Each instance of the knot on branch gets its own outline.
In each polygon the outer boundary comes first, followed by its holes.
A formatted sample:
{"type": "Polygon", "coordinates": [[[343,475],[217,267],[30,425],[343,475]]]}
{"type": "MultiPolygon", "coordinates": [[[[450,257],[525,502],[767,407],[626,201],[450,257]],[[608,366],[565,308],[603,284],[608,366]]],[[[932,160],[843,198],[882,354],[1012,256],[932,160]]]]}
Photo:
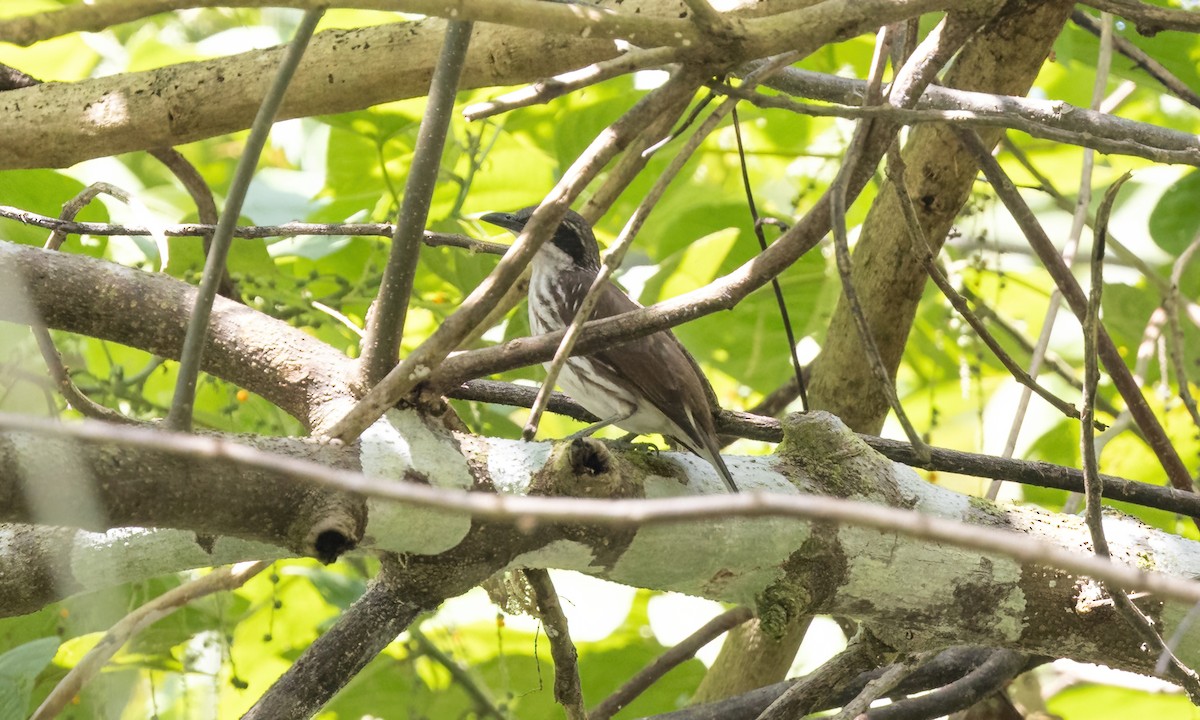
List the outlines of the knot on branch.
{"type": "Polygon", "coordinates": [[[832,413],[818,411],[804,414],[793,413],[782,421],[783,440],[777,448],[776,456],[801,472],[783,472],[803,492],[811,492],[843,498],[864,499],[896,507],[910,506],[899,489],[893,471],[893,462],[871,448],[832,413]]]}
{"type": "Polygon", "coordinates": [[[636,479],[639,474],[632,462],[613,454],[608,445],[594,438],[577,438],[555,444],[547,464],[533,477],[530,487],[530,494],[590,498],[633,498],[644,497],[644,486],[636,479]]]}

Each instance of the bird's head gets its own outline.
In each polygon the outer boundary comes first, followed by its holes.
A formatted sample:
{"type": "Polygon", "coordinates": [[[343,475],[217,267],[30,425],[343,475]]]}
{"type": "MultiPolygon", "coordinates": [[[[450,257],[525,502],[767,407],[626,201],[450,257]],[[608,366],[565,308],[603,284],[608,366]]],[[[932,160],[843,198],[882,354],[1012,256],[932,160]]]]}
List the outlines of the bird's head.
{"type": "MultiPolygon", "coordinates": [[[[589,223],[579,214],[569,209],[550,240],[539,249],[539,257],[553,261],[555,265],[563,266],[568,265],[584,269],[599,270],[600,260],[598,245],[589,223]]],[[[520,234],[538,206],[534,205],[511,213],[495,212],[483,215],[480,220],[507,229],[516,235],[520,234]]]]}

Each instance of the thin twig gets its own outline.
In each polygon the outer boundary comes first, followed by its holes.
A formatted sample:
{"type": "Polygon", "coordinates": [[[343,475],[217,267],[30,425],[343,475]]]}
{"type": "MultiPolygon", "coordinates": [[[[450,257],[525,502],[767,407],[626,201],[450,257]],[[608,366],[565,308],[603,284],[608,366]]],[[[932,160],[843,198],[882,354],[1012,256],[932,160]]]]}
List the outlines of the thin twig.
{"type": "Polygon", "coordinates": [[[420,629],[419,622],[413,622],[407,629],[408,633],[416,642],[422,653],[430,658],[446,669],[455,682],[469,695],[482,715],[494,717],[498,720],[508,720],[512,717],[497,703],[489,689],[455,658],[441,648],[420,629]]]}
{"type": "Polygon", "coordinates": [[[654,153],[653,148],[662,146],[664,138],[670,136],[673,124],[687,105],[677,110],[665,111],[653,119],[637,136],[606,176],[598,188],[579,210],[580,214],[590,223],[594,224],[608,212],[621,194],[627,189],[634,179],[646,166],[654,153]]]}
{"type": "MultiPolygon", "coordinates": [[[[219,214],[212,191],[202,176],[192,163],[181,153],[172,148],[160,148],[147,151],[150,155],[161,162],[176,178],[192,198],[196,206],[198,219],[202,223],[212,225],[214,229],[219,220],[219,214]]],[[[239,292],[226,266],[218,291],[219,295],[235,300],[239,300],[239,292]]],[[[213,232],[207,232],[202,235],[205,257],[211,250],[213,232]]],[[[166,235],[160,229],[156,229],[156,236],[166,235]]]]}
{"type": "MultiPolygon", "coordinates": [[[[1200,96],[1167,68],[1131,41],[1119,35],[1112,35],[1114,48],[1130,59],[1165,88],[1169,92],[1195,107],[1200,108],[1200,96]]],[[[1102,36],[1102,26],[1096,19],[1077,8],[1072,12],[1071,19],[1078,26],[1098,37],[1102,36]]]]}
{"type": "Polygon", "coordinates": [[[1176,30],[1193,33],[1200,32],[1200,13],[1186,9],[1161,7],[1136,0],[1082,0],[1081,4],[1118,15],[1133,22],[1141,34],[1151,36],[1162,30],[1176,30]]]}
{"type": "Polygon", "coordinates": [[[834,716],[834,720],[855,720],[864,714],[873,702],[885,696],[911,673],[915,667],[932,657],[932,653],[923,653],[915,657],[893,664],[877,677],[872,679],[854,699],[849,702],[834,716]]]}
{"type": "MultiPolygon", "coordinates": [[[[64,204],[59,219],[66,221],[73,220],[81,209],[102,193],[109,195],[125,203],[130,203],[130,195],[123,190],[111,184],[103,182],[98,182],[90,185],[70,200],[64,204]]],[[[45,249],[58,251],[68,234],[60,225],[53,230],[43,247],[45,249]]]]}
{"type": "Polygon", "coordinates": [[[362,354],[356,369],[360,386],[365,388],[375,385],[396,365],[417,268],[423,236],[435,188],[459,82],[474,23],[452,20],[447,23],[442,49],[431,80],[428,100],[418,133],[390,251],[376,299],[370,312],[362,344],[362,354]]]}
{"type": "Polygon", "coordinates": [[[1179,305],[1181,300],[1186,301],[1182,296],[1179,289],[1183,273],[1200,246],[1200,234],[1197,235],[1173,264],[1170,280],[1170,291],[1164,299],[1163,305],[1170,331],[1167,345],[1170,359],[1176,375],[1177,392],[1189,413],[1195,426],[1200,430],[1200,411],[1190,389],[1190,379],[1184,354],[1185,342],[1179,317],[1179,305]]]}
{"type": "MultiPolygon", "coordinates": [[[[1064,263],[1044,230],[1011,181],[976,134],[970,131],[958,131],[958,138],[975,158],[997,195],[1002,200],[1017,223],[1078,318],[1082,318],[1086,311],[1086,297],[1078,283],[1064,263]]],[[[1114,342],[1103,328],[1098,328],[1098,347],[1100,356],[1111,377],[1113,382],[1166,473],[1173,487],[1187,491],[1191,491],[1191,479],[1187,469],[1126,366],[1114,342]]]]}
{"type": "MultiPolygon", "coordinates": [[[[1085,373],[1081,417],[1081,453],[1085,484],[1085,516],[1095,554],[1100,557],[1109,558],[1111,554],[1103,526],[1102,487],[1099,478],[1094,432],[1091,428],[1094,400],[1099,380],[1099,365],[1096,348],[1100,324],[1099,316],[1103,286],[1103,262],[1105,239],[1109,215],[1119,189],[1132,176],[1128,172],[1109,187],[1097,213],[1097,227],[1094,236],[1091,271],[1091,286],[1083,324],[1085,373]]],[[[1194,703],[1200,701],[1200,677],[1177,658],[1153,626],[1153,621],[1136,606],[1123,588],[1109,590],[1115,610],[1129,626],[1163,657],[1168,657],[1168,674],[1183,685],[1194,703]]]]}
{"type": "MultiPolygon", "coordinates": [[[[809,403],[803,375],[804,369],[799,360],[794,332],[780,282],[777,276],[770,279],[788,345],[789,353],[793,368],[795,384],[803,412],[809,411],[809,403]]],[[[739,158],[740,173],[756,239],[758,240],[760,251],[766,251],[767,245],[763,224],[760,220],[749,175],[740,123],[735,104],[732,113],[733,127],[739,158]]]]}
{"type": "Polygon", "coordinates": [[[740,606],[726,611],[711,620],[679,643],[667,650],[638,672],[588,713],[588,720],[607,720],[625,707],[672,669],[695,656],[698,651],[721,635],[753,618],[753,613],[749,608],[740,606]]]}
{"type": "Polygon", "coordinates": [[[544,103],[566,94],[624,74],[647,68],[658,67],[675,61],[681,53],[680,49],[671,47],[654,47],[645,49],[635,48],[617,57],[594,63],[584,68],[574,70],[542,80],[521,89],[507,93],[495,99],[470,105],[463,109],[462,114],[467,121],[475,121],[527,106],[544,103]]]}
{"type": "Polygon", "coordinates": [[[887,706],[872,709],[868,716],[872,720],[911,720],[946,716],[971,707],[992,693],[1002,690],[1005,685],[1029,665],[1029,657],[1017,652],[1003,649],[995,649],[985,661],[957,679],[922,695],[898,700],[887,706]]]}
{"type": "Polygon", "coordinates": [[[886,647],[867,630],[861,628],[844,650],[807,675],[799,679],[777,698],[758,716],[757,720],[786,720],[807,715],[817,709],[832,692],[857,676],[878,667],[886,647]]]}
{"type": "MultiPolygon", "coordinates": [[[[810,115],[855,118],[875,118],[909,124],[932,122],[956,125],[975,125],[1016,129],[1037,138],[1086,147],[1110,154],[1123,154],[1169,163],[1200,164],[1200,151],[1192,135],[1147,123],[1138,122],[1075,106],[1059,101],[1041,100],[933,86],[914,107],[884,106],[860,107],[866,88],[863,81],[789,67],[771,81],[770,86],[787,93],[838,104],[842,107],[797,102],[789,98],[742,92],[740,88],[712,85],[713,89],[748,100],[759,106],[779,108],[810,115]]],[[[755,67],[758,63],[748,63],[746,67],[755,67]]]]}
{"type": "Polygon", "coordinates": [[[63,711],[86,685],[103,667],[107,661],[133,637],[152,624],[197,599],[214,593],[236,589],[267,567],[270,563],[258,561],[221,568],[171,589],[127,614],[110,628],[103,637],[58,683],[33,714],[30,720],[50,720],[63,711]]]}
{"type": "MultiPolygon", "coordinates": [[[[896,462],[930,471],[1009,481],[1040,487],[1079,492],[1083,492],[1083,476],[1079,469],[1038,461],[1020,460],[930,446],[929,460],[923,462],[909,443],[863,434],[857,435],[875,451],[896,462]]],[[[1115,500],[1189,516],[1200,516],[1200,495],[1175,489],[1102,474],[1105,496],[1115,500]]],[[[535,388],[488,380],[473,380],[449,391],[449,397],[530,408],[537,392],[535,388]]],[[[714,419],[718,433],[765,442],[779,443],[783,438],[780,423],[777,419],[722,409],[714,419]]],[[[600,419],[589,413],[566,395],[554,392],[548,409],[588,424],[600,419]]]]}
{"type": "MultiPolygon", "coordinates": [[[[49,331],[39,318],[34,317],[29,324],[37,345],[56,388],[70,406],[85,417],[115,423],[136,424],[135,420],[92,400],[73,382],[49,331]]],[[[78,212],[99,194],[103,192],[125,202],[129,202],[129,196],[121,189],[106,183],[94,183],[63,205],[61,219],[68,221],[74,219],[78,212]]],[[[68,234],[57,229],[50,234],[43,249],[58,250],[68,234]]]]}
{"type": "Polygon", "coordinates": [[[959,294],[934,261],[933,253],[916,213],[904,176],[905,167],[897,147],[893,146],[888,152],[887,175],[897,195],[904,219],[912,236],[915,249],[926,271],[937,287],[993,354],[1018,382],[1037,394],[1053,407],[1069,418],[1079,419],[1079,411],[1072,405],[1043,387],[1014,360],[1008,354],[971,309],[963,296],[959,294]]]}
{"type": "MultiPolygon", "coordinates": [[[[1061,254],[1062,260],[1068,269],[1072,266],[1087,217],[1091,198],[1091,187],[1095,153],[1092,149],[1086,147],[1083,153],[1079,192],[1074,209],[1071,228],[1061,254]]],[[[1030,360],[1029,376],[1037,377],[1047,350],[1061,303],[1062,291],[1056,286],[1051,293],[1039,336],[1030,360]]],[[[1111,64],[1112,50],[1112,17],[1106,14],[1103,25],[1104,30],[1101,40],[1091,100],[1091,109],[1096,110],[1102,102],[1111,64]]],[[[1027,385],[1022,390],[1014,413],[1006,443],[1002,453],[1006,457],[1013,457],[1031,397],[1031,388],[1027,385]]],[[[992,482],[986,494],[987,499],[994,500],[998,497],[1001,487],[1001,482],[992,482]]]]}
{"type": "MultiPolygon", "coordinates": [[[[987,324],[994,324],[1026,354],[1031,356],[1034,350],[1034,343],[1021,332],[1012,321],[1003,316],[996,310],[989,306],[968,287],[964,286],[959,291],[967,302],[973,305],[976,315],[987,324]]],[[[1044,356],[1044,362],[1053,373],[1076,390],[1082,391],[1083,384],[1081,379],[1075,375],[1075,369],[1058,355],[1048,351],[1044,356]]],[[[1101,396],[1097,398],[1097,408],[1115,417],[1121,411],[1105,398],[1101,396]]]]}
{"type": "MultiPolygon", "coordinates": [[[[1039,189],[1051,197],[1061,211],[1073,213],[1077,204],[1059,191],[1053,184],[1032,162],[1024,151],[1006,136],[1002,141],[1004,148],[1034,177],[1039,189]]],[[[1107,244],[1118,256],[1122,261],[1138,269],[1144,278],[1158,289],[1161,296],[1165,298],[1169,292],[1169,283],[1158,275],[1156,271],[1148,265],[1142,257],[1135,253],[1109,233],[1107,244]]],[[[1086,221],[1088,227],[1095,228],[1094,218],[1090,213],[1086,221]]]]}
{"type": "Polygon", "coordinates": [[[1092,420],[1094,416],[1094,402],[1099,382],[1099,365],[1096,349],[1100,323],[1099,316],[1103,285],[1103,263],[1106,230],[1111,209],[1120,187],[1132,176],[1127,172],[1108,189],[1097,213],[1097,226],[1094,235],[1090,273],[1090,289],[1085,316],[1082,323],[1084,340],[1084,387],[1081,406],[1081,452],[1085,489],[1085,516],[1092,538],[1094,552],[1101,557],[1109,557],[1110,553],[1103,529],[1102,498],[1102,485],[1099,479],[1098,462],[1092,420]]]}
{"type": "MultiPolygon", "coordinates": [[[[158,227],[63,220],[9,206],[0,205],[0,217],[20,222],[24,224],[53,230],[60,229],[67,234],[103,236],[150,236],[158,233],[170,237],[200,237],[215,231],[216,226],[209,224],[177,224],[158,227]]],[[[231,229],[233,237],[251,239],[307,235],[330,236],[369,236],[390,237],[395,231],[395,225],[390,223],[287,223],[282,225],[238,226],[231,229]]],[[[510,245],[478,240],[462,235],[426,231],[423,236],[424,243],[431,247],[453,247],[465,249],[475,253],[503,255],[510,245]]]]}
{"type": "Polygon", "coordinates": [[[576,649],[570,637],[568,624],[557,593],[547,570],[538,568],[531,568],[524,571],[532,589],[539,616],[550,642],[555,674],[554,689],[555,700],[563,707],[568,720],[587,720],[588,716],[586,712],[579,673],[576,649]]]}
{"type": "Polygon", "coordinates": [[[663,108],[694,92],[694,83],[681,73],[639,101],[630,110],[598,136],[584,153],[578,157],[540,206],[513,245],[493,271],[434,332],[429,338],[411,353],[378,384],[372,388],[350,412],[329,429],[328,436],[346,442],[354,440],[370,425],[431,374],[491,310],[516,281],[553,228],[559,224],[569,205],[610,160],[634,138],[639,130],[663,108]]]}
{"type": "MultiPolygon", "coordinates": [[[[880,389],[884,394],[910,442],[920,453],[927,454],[927,450],[921,451],[925,444],[919,433],[908,418],[900,402],[891,376],[883,361],[853,284],[851,259],[846,224],[846,205],[850,175],[855,171],[867,137],[871,131],[871,121],[865,121],[858,126],[843,159],[843,165],[829,188],[830,206],[830,218],[837,266],[847,307],[853,319],[865,357],[880,389]]],[[[875,103],[886,55],[883,51],[883,35],[881,34],[875,50],[875,59],[867,85],[868,89],[863,106],[875,103]]]]}
{"type": "Polygon", "coordinates": [[[208,323],[216,295],[221,282],[232,237],[230,231],[235,224],[259,158],[282,98],[318,22],[324,14],[324,7],[307,11],[300,23],[255,118],[231,183],[224,210],[218,224],[187,329],[181,354],[175,391],[166,423],[172,429],[186,431],[192,427],[192,414],[201,356],[208,333],[208,323]]]}

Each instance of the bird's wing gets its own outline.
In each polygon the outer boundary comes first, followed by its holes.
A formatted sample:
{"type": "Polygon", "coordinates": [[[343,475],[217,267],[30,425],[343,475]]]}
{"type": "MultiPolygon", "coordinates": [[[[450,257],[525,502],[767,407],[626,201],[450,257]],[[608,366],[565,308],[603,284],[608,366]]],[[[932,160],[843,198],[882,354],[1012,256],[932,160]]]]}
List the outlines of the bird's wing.
{"type": "MultiPolygon", "coordinates": [[[[665,330],[593,353],[590,358],[607,366],[632,385],[658,409],[689,435],[678,440],[688,442],[694,449],[708,449],[708,436],[715,436],[711,414],[715,395],[696,362],[670,330],[665,330]],[[695,408],[690,414],[687,408],[695,408]]],[[[636,309],[641,307],[612,284],[603,291],[591,317],[602,318],[636,309]]]]}
{"type": "MultiPolygon", "coordinates": [[[[685,433],[685,437],[676,436],[675,440],[713,465],[730,491],[737,493],[738,488],[720,453],[720,443],[715,430],[712,412],[718,405],[714,391],[695,360],[670,330],[662,330],[651,335],[607,348],[591,355],[591,359],[626,381],[685,433]]],[[[595,318],[608,317],[642,307],[611,283],[603,291],[593,312],[595,318]]]]}

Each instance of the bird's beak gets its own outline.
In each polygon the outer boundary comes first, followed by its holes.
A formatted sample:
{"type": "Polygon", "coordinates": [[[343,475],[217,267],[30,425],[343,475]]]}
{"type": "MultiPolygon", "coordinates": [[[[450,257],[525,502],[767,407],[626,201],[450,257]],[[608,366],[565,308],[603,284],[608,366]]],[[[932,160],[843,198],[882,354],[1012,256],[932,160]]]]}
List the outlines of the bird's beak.
{"type": "Polygon", "coordinates": [[[516,235],[520,234],[526,223],[517,219],[513,213],[497,212],[492,212],[481,216],[478,220],[504,228],[512,232],[516,235]]]}

